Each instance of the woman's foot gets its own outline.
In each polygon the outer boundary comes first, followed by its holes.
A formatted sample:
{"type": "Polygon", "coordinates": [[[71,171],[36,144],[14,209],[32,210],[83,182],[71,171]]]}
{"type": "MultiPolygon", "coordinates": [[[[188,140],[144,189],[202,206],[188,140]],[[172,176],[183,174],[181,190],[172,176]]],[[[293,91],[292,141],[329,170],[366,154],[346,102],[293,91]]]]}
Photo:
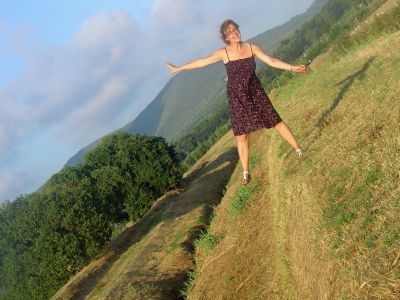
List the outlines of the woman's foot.
{"type": "Polygon", "coordinates": [[[303,154],[304,152],[304,149],[301,148],[297,148],[296,151],[296,152],[300,158],[303,154]]]}
{"type": "Polygon", "coordinates": [[[242,178],[240,179],[240,183],[243,185],[245,185],[249,183],[250,181],[250,177],[251,179],[250,173],[248,171],[244,171],[240,174],[242,174],[242,178]]]}

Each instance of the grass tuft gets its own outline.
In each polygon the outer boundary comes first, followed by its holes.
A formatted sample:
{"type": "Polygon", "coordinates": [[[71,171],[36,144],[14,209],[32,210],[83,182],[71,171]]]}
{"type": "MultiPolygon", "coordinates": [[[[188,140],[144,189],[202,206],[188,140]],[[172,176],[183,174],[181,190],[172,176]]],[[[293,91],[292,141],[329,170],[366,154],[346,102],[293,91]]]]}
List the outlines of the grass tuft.
{"type": "Polygon", "coordinates": [[[196,240],[195,240],[194,244],[196,248],[203,248],[207,250],[210,250],[214,248],[219,242],[223,237],[222,235],[214,235],[208,232],[206,232],[202,231],[198,239],[196,240]]]}
{"type": "Polygon", "coordinates": [[[254,177],[249,184],[240,186],[233,200],[230,204],[228,208],[228,211],[231,217],[231,221],[235,220],[237,217],[243,213],[247,205],[250,203],[254,196],[256,192],[260,190],[260,186],[258,182],[254,180],[254,177]]]}

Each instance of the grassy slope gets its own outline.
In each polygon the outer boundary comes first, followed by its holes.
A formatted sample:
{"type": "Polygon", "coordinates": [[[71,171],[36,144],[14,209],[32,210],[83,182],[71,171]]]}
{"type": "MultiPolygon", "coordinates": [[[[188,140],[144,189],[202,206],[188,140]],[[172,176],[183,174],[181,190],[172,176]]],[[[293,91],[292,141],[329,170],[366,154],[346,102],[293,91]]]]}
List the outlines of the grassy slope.
{"type": "MultiPolygon", "coordinates": [[[[240,165],[235,163],[233,175],[229,170],[223,177],[230,178],[221,203],[215,208],[209,232],[196,241],[197,275],[189,295],[190,299],[291,299],[365,297],[395,298],[399,296],[398,250],[400,245],[398,213],[400,209],[399,160],[400,141],[397,131],[400,120],[398,82],[400,59],[396,50],[400,45],[400,33],[378,39],[370,45],[365,45],[338,59],[331,57],[319,62],[319,66],[307,76],[297,76],[285,87],[270,95],[274,105],[307,150],[305,158],[299,160],[274,130],[260,130],[250,135],[251,148],[250,167],[253,179],[249,186],[238,186],[240,165]]],[[[139,257],[139,252],[149,253],[149,241],[160,241],[156,234],[168,235],[161,233],[158,219],[142,226],[150,228],[139,243],[130,242],[132,232],[117,244],[115,258],[100,258],[70,281],[54,298],[68,299],[78,295],[77,288],[87,295],[100,298],[120,293],[125,299],[153,295],[160,291],[159,281],[152,278],[152,272],[144,273],[145,279],[128,276],[129,270],[137,270],[136,260],[142,264],[146,261],[139,257]],[[92,281],[85,279],[85,275],[93,277],[92,281]]],[[[226,159],[226,153],[236,154],[230,130],[190,171],[200,170],[191,182],[199,195],[208,195],[207,189],[212,187],[219,180],[226,181],[217,170],[226,159]]],[[[186,239],[191,235],[184,227],[197,222],[199,226],[203,221],[190,222],[200,216],[196,210],[186,216],[155,250],[162,248],[167,252],[159,257],[162,265],[168,275],[172,267],[176,268],[179,258],[173,250],[183,251],[186,239]]],[[[191,196],[182,202],[182,208],[198,198],[191,196]]],[[[185,268],[190,267],[185,260],[185,268]]]]}
{"type": "Polygon", "coordinates": [[[400,298],[400,292],[400,222],[398,217],[400,212],[400,139],[399,135],[400,115],[400,77],[400,32],[366,43],[339,57],[328,56],[307,76],[297,76],[285,87],[272,93],[271,100],[307,151],[304,158],[298,159],[284,140],[274,130],[261,130],[251,134],[251,168],[253,179],[250,186],[238,187],[239,166],[237,166],[221,204],[216,209],[207,236],[197,243],[195,280],[189,293],[189,299],[259,299],[282,298],[303,299],[346,298],[400,298]],[[235,218],[232,217],[241,203],[248,203],[245,210],[235,218]],[[219,242],[210,243],[211,237],[221,237],[219,242]]]}

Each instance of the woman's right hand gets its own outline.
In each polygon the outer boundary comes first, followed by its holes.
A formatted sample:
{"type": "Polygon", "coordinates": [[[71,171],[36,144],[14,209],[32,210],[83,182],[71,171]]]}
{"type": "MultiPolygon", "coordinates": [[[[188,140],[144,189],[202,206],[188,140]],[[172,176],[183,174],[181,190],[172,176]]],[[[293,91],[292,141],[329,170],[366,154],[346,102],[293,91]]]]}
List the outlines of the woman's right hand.
{"type": "Polygon", "coordinates": [[[166,62],[166,66],[169,68],[170,72],[169,71],[168,75],[175,73],[179,71],[178,67],[177,67],[170,62],[166,62]]]}
{"type": "Polygon", "coordinates": [[[296,65],[292,66],[291,70],[292,72],[296,72],[307,73],[308,69],[306,65],[296,65]]]}

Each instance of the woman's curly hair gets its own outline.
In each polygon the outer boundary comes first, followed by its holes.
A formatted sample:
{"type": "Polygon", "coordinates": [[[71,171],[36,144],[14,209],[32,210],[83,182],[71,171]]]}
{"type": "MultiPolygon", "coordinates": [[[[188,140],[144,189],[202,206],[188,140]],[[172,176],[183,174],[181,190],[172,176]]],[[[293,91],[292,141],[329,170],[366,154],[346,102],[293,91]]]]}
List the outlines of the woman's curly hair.
{"type": "Polygon", "coordinates": [[[228,43],[226,40],[226,31],[227,27],[231,24],[238,30],[239,30],[239,26],[236,22],[231,19],[227,19],[221,24],[220,29],[220,31],[221,37],[225,44],[229,44],[228,43]]]}

